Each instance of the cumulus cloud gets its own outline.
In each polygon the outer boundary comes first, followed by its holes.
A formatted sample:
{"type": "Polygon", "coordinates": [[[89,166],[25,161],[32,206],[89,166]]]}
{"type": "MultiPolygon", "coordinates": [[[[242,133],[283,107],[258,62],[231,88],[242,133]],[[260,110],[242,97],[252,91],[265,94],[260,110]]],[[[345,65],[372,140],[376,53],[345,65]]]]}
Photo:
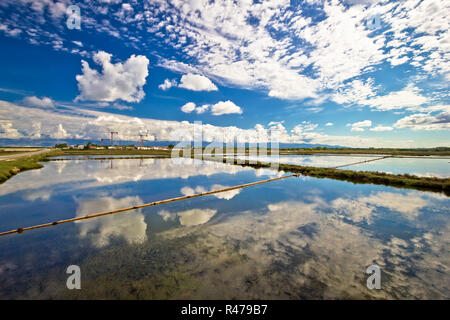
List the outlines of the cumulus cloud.
{"type": "Polygon", "coordinates": [[[211,110],[212,114],[218,116],[218,115],[231,114],[241,114],[243,113],[242,109],[231,101],[227,100],[228,101],[221,101],[211,106],[211,110]]]}
{"type": "Polygon", "coordinates": [[[185,113],[190,113],[194,111],[196,107],[196,104],[192,102],[189,102],[187,103],[181,107],[181,111],[185,113]]]}
{"type": "Polygon", "coordinates": [[[161,90],[165,91],[173,87],[177,86],[178,83],[177,83],[176,79],[168,80],[170,79],[165,79],[163,83],[158,86],[161,90]]]}
{"type": "Polygon", "coordinates": [[[361,132],[364,131],[364,128],[373,126],[372,125],[372,121],[370,120],[366,120],[358,122],[352,124],[348,124],[348,126],[351,126],[351,131],[361,132]]]}
{"type": "MultiPolygon", "coordinates": [[[[55,130],[61,132],[61,136],[67,136],[78,139],[100,140],[112,129],[120,133],[114,139],[129,141],[131,136],[136,136],[137,132],[147,132],[152,139],[162,141],[180,141],[193,140],[194,124],[187,121],[172,121],[133,117],[106,112],[82,109],[73,107],[63,110],[46,109],[26,107],[0,100],[0,119],[5,119],[8,124],[4,125],[10,133],[16,134],[16,130],[25,137],[30,139],[41,138],[48,138],[55,134],[55,130]],[[59,123],[62,127],[60,131],[59,123]]],[[[429,141],[375,138],[363,137],[352,135],[329,135],[315,131],[317,124],[309,123],[303,123],[294,130],[288,131],[281,122],[265,126],[258,124],[253,128],[245,129],[234,126],[217,126],[206,124],[202,125],[203,141],[208,142],[216,141],[218,135],[226,142],[237,140],[243,142],[267,142],[275,138],[282,143],[300,143],[337,145],[353,147],[425,147],[445,145],[446,140],[437,138],[431,146],[429,141]]]]}
{"type": "Polygon", "coordinates": [[[335,124],[331,122],[329,122],[324,125],[326,126],[332,126],[335,124]]]}
{"type": "Polygon", "coordinates": [[[129,102],[139,102],[144,98],[145,94],[143,90],[148,74],[148,69],[149,61],[144,55],[133,55],[123,63],[119,62],[115,63],[111,62],[112,55],[103,51],[99,51],[94,56],[94,62],[102,67],[102,72],[100,73],[96,70],[90,68],[88,62],[82,60],[82,74],[76,76],[80,93],[75,100],[88,100],[112,102],[120,99],[129,102]]]}
{"type": "Polygon", "coordinates": [[[180,82],[179,87],[182,88],[195,91],[217,91],[218,89],[211,80],[204,76],[196,74],[189,73],[187,74],[182,76],[180,82]]]}
{"type": "MultiPolygon", "coordinates": [[[[144,216],[141,212],[143,210],[139,209],[138,210],[124,214],[111,215],[103,217],[100,219],[93,219],[89,221],[77,221],[80,231],[79,236],[82,238],[89,238],[94,246],[99,248],[108,245],[113,237],[120,237],[124,239],[129,243],[143,243],[147,238],[146,233],[147,225],[144,216]]],[[[80,217],[98,211],[99,207],[106,211],[132,206],[139,205],[143,203],[139,197],[126,197],[118,199],[110,197],[106,197],[94,200],[84,199],[77,199],[78,205],[76,213],[76,217],[80,217]]]]}
{"type": "MultiPolygon", "coordinates": [[[[234,189],[236,190],[232,190],[224,192],[213,194],[216,198],[221,199],[229,200],[233,198],[241,192],[241,189],[234,189]]],[[[208,191],[207,189],[201,186],[197,186],[195,189],[190,187],[183,187],[180,191],[182,194],[187,196],[196,194],[197,193],[203,193],[208,191]]],[[[222,189],[229,187],[230,186],[219,185],[221,184],[216,184],[212,186],[211,187],[209,191],[212,191],[222,189]]]]}
{"type": "Polygon", "coordinates": [[[188,102],[181,107],[181,111],[185,113],[190,113],[195,112],[199,114],[205,113],[207,110],[211,109],[211,113],[216,116],[228,114],[242,114],[243,110],[232,102],[228,100],[229,101],[221,101],[215,104],[211,105],[207,104],[200,106],[196,106],[196,104],[192,102],[188,102]]]}
{"type": "Polygon", "coordinates": [[[165,221],[174,220],[178,217],[180,224],[187,227],[200,225],[204,224],[210,220],[218,211],[214,209],[192,209],[185,211],[177,212],[173,213],[166,210],[159,211],[158,213],[165,221]]]}
{"type": "Polygon", "coordinates": [[[69,138],[70,136],[65,129],[64,129],[62,124],[61,123],[57,125],[57,130],[53,132],[50,136],[51,138],[58,139],[62,139],[69,138]]]}
{"type": "Polygon", "coordinates": [[[0,138],[12,139],[16,139],[24,137],[23,136],[17,129],[13,127],[13,123],[10,121],[4,120],[0,120],[0,138]]]}
{"type": "Polygon", "coordinates": [[[195,111],[197,114],[201,114],[206,112],[210,107],[210,105],[206,104],[201,106],[196,107],[195,111]]]}
{"type": "Polygon", "coordinates": [[[436,115],[426,114],[421,113],[417,114],[413,114],[400,119],[394,124],[394,127],[399,128],[410,128],[414,130],[425,130],[429,131],[434,130],[450,130],[450,113],[446,112],[443,112],[436,115]]]}
{"type": "Polygon", "coordinates": [[[37,98],[39,97],[34,96],[24,97],[23,102],[24,104],[30,106],[34,106],[44,108],[50,108],[54,107],[54,105],[53,100],[47,97],[37,98]]]}
{"type": "Polygon", "coordinates": [[[188,113],[195,112],[198,114],[202,114],[208,110],[210,106],[206,104],[201,106],[196,106],[196,104],[192,102],[189,102],[187,103],[181,107],[181,111],[185,112],[183,113],[188,113]]]}
{"type": "MultiPolygon", "coordinates": [[[[88,17],[89,10],[109,15],[115,22],[103,19],[83,19],[83,29],[118,39],[129,47],[138,46],[146,49],[154,47],[156,43],[173,48],[177,54],[171,54],[172,50],[160,50],[161,58],[158,65],[179,72],[216,79],[222,84],[264,90],[268,95],[282,99],[322,98],[327,91],[346,87],[346,83],[375,72],[405,65],[427,77],[438,79],[450,79],[450,63],[448,57],[448,41],[450,26],[447,15],[450,5],[447,0],[399,1],[352,0],[332,1],[309,0],[305,1],[236,1],[231,4],[226,1],[151,1],[142,6],[135,4],[112,5],[120,0],[106,0],[86,8],[88,17]],[[382,21],[382,33],[367,27],[367,19],[378,13],[382,21]],[[130,22],[138,25],[136,32],[129,28],[130,22]],[[314,12],[320,19],[315,19],[306,12],[314,12]],[[361,3],[374,5],[348,5],[349,1],[355,4],[361,3]]],[[[53,28],[49,33],[47,25],[60,26],[64,21],[65,2],[43,1],[5,1],[4,10],[16,14],[4,14],[0,28],[6,35],[20,37],[32,43],[50,45],[56,50],[71,51],[65,45],[74,41],[60,28],[53,28]],[[33,19],[17,19],[18,15],[33,19]]],[[[81,55],[85,51],[72,51],[81,55]]]]}

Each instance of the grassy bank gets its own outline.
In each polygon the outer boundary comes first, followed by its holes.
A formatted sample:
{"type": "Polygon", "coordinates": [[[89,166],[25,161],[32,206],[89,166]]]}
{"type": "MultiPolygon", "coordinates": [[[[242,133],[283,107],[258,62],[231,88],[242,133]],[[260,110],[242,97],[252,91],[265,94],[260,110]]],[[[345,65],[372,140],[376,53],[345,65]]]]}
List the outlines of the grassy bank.
{"type": "MultiPolygon", "coordinates": [[[[403,188],[444,193],[450,197],[450,179],[437,178],[431,177],[421,177],[405,174],[392,174],[381,172],[355,171],[330,168],[313,167],[283,164],[279,164],[278,170],[293,173],[299,173],[305,176],[309,176],[319,178],[326,178],[351,182],[357,184],[375,184],[403,188]]],[[[247,166],[255,168],[270,168],[272,164],[259,162],[255,164],[251,164],[247,161],[244,163],[238,163],[235,159],[234,164],[243,166],[247,166]]],[[[212,160],[219,161],[211,158],[205,158],[205,160],[212,160]]],[[[227,163],[225,159],[222,162],[227,163]]]]}
{"type": "Polygon", "coordinates": [[[22,153],[26,152],[24,151],[14,151],[0,150],[0,156],[6,155],[10,155],[22,153]]]}
{"type": "Polygon", "coordinates": [[[170,156],[171,152],[167,150],[141,150],[133,149],[129,150],[101,149],[94,149],[80,150],[70,149],[68,150],[56,149],[49,154],[49,156],[57,156],[80,155],[118,155],[122,156],[131,155],[157,155],[170,156]]]}
{"type": "MultiPolygon", "coordinates": [[[[352,154],[369,155],[377,156],[378,155],[386,155],[403,157],[414,156],[435,156],[450,157],[450,148],[413,149],[403,149],[381,148],[377,149],[373,148],[361,149],[363,148],[283,148],[279,149],[275,149],[277,154],[284,155],[348,155],[352,154]]],[[[238,154],[250,154],[250,148],[225,148],[219,152],[231,155],[238,154]]],[[[273,151],[270,149],[252,149],[252,153],[266,154],[270,155],[273,151]]],[[[206,153],[210,154],[215,154],[216,150],[211,150],[206,153]]],[[[207,152],[205,147],[201,148],[203,153],[207,152]]],[[[194,149],[192,148],[190,153],[194,153],[194,149]]],[[[180,153],[184,153],[181,150],[180,153]]]]}
{"type": "Polygon", "coordinates": [[[390,148],[382,149],[329,149],[302,148],[298,149],[280,149],[279,153],[283,155],[302,155],[325,154],[337,154],[335,155],[343,154],[341,155],[350,154],[371,154],[376,155],[380,154],[396,156],[450,156],[450,152],[449,148],[445,148],[423,149],[388,149],[390,148]]]}
{"type": "Polygon", "coordinates": [[[42,154],[44,155],[39,155],[21,158],[13,160],[6,160],[0,161],[0,184],[4,182],[11,177],[16,174],[23,171],[42,168],[44,166],[38,162],[46,161],[47,154],[42,154]]]}
{"type": "MultiPolygon", "coordinates": [[[[40,162],[48,161],[50,157],[74,155],[80,156],[85,155],[85,156],[94,155],[117,155],[124,156],[120,159],[127,159],[126,155],[140,155],[144,156],[149,155],[155,156],[156,155],[163,157],[170,157],[170,151],[160,150],[65,150],[55,149],[45,154],[9,160],[0,160],[0,184],[4,182],[14,175],[27,170],[38,169],[44,167],[40,162]]],[[[134,158],[128,157],[129,160],[134,158]]],[[[6,154],[12,154],[11,152],[6,154]]]]}
{"type": "MultiPolygon", "coordinates": [[[[450,197],[450,179],[427,177],[421,177],[405,174],[392,174],[381,172],[356,171],[328,168],[313,167],[283,164],[279,164],[279,170],[320,178],[327,178],[346,181],[359,184],[374,184],[427,191],[442,192],[450,197]]],[[[74,155],[119,155],[125,159],[127,155],[158,155],[162,157],[170,157],[170,151],[160,150],[54,150],[46,154],[33,156],[11,160],[0,161],[0,183],[2,183],[12,176],[22,171],[41,168],[43,166],[39,162],[46,161],[51,157],[74,155]]],[[[248,161],[244,163],[238,163],[234,159],[234,164],[256,168],[267,168],[271,167],[271,163],[262,163],[250,164],[248,161]]],[[[205,160],[223,161],[224,163],[231,160],[224,159],[220,160],[208,157],[204,157],[205,160]]]]}

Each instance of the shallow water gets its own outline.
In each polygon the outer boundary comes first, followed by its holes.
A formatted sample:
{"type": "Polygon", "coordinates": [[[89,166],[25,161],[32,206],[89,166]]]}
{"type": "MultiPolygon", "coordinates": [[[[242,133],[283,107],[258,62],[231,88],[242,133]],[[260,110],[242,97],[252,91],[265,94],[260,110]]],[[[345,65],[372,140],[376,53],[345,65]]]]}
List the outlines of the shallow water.
{"type": "Polygon", "coordinates": [[[413,158],[388,158],[371,162],[343,167],[341,168],[344,169],[363,171],[378,171],[399,174],[409,174],[418,176],[429,177],[450,178],[450,158],[433,158],[431,159],[415,157],[413,158]]]}
{"type": "Polygon", "coordinates": [[[49,159],[64,160],[71,160],[82,159],[89,160],[100,159],[121,158],[158,158],[162,156],[158,155],[154,155],[148,154],[149,155],[142,154],[144,155],[69,155],[61,156],[49,157],[49,159]]]}
{"type": "Polygon", "coordinates": [[[237,159],[255,161],[288,164],[305,166],[326,167],[338,167],[342,169],[361,171],[377,171],[398,174],[410,174],[420,176],[429,177],[450,178],[450,158],[428,157],[417,157],[389,158],[358,164],[353,164],[364,161],[378,159],[383,157],[383,155],[338,155],[334,156],[330,155],[295,155],[265,156],[258,156],[238,156],[237,159]]]}
{"type": "MultiPolygon", "coordinates": [[[[42,229],[0,238],[0,298],[111,298],[170,299],[191,298],[203,299],[260,298],[276,299],[359,298],[397,298],[450,299],[450,236],[449,198],[440,194],[406,190],[374,185],[357,185],[340,181],[301,177],[287,179],[238,190],[42,229]],[[82,290],[66,289],[66,268],[73,264],[81,266],[82,290]],[[381,290],[369,290],[366,286],[366,268],[374,263],[382,269],[381,290]]],[[[0,226],[2,231],[26,226],[226,187],[270,178],[283,173],[267,170],[257,170],[215,162],[186,159],[116,159],[95,161],[77,160],[49,162],[41,169],[21,173],[0,186],[0,226]]]]}
{"type": "Polygon", "coordinates": [[[251,155],[247,156],[237,156],[236,158],[240,160],[251,161],[255,161],[271,163],[278,163],[296,165],[306,166],[325,167],[333,167],[379,158],[381,157],[379,156],[341,155],[291,155],[269,155],[265,156],[259,155],[251,155]]]}

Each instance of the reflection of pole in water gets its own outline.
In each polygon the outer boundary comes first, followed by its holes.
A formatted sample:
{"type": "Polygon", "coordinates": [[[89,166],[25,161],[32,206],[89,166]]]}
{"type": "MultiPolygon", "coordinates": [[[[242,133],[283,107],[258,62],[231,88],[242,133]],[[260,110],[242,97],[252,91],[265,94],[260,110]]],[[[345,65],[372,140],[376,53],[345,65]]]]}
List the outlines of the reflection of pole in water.
{"type": "Polygon", "coordinates": [[[139,168],[140,167],[142,167],[143,162],[143,158],[140,158],[139,168]]]}
{"type": "Polygon", "coordinates": [[[113,159],[110,159],[110,169],[113,169],[113,159]]]}

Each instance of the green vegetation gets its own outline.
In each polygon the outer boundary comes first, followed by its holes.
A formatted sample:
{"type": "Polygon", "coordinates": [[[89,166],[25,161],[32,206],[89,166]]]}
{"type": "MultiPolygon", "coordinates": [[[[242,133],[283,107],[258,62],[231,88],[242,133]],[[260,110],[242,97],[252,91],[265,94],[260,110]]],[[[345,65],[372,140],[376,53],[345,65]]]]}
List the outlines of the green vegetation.
{"type": "Polygon", "coordinates": [[[0,156],[10,155],[17,154],[25,152],[26,151],[14,151],[0,150],[0,156]]]}
{"type": "MultiPolygon", "coordinates": [[[[383,148],[341,148],[319,147],[313,148],[281,148],[276,151],[281,155],[302,155],[325,154],[335,154],[339,155],[358,154],[385,155],[400,156],[450,156],[450,148],[446,147],[407,149],[383,148]]],[[[250,150],[248,147],[243,148],[228,148],[224,147],[220,153],[232,154],[241,153],[249,154],[250,150]]],[[[256,147],[251,150],[253,153],[264,153],[271,154],[271,148],[264,148],[256,147]]],[[[194,153],[195,148],[186,148],[180,149],[181,154],[183,152],[187,153],[189,152],[194,153]]],[[[199,148],[196,148],[199,154],[202,149],[204,153],[207,147],[203,147],[199,148]]],[[[217,150],[213,149],[207,153],[215,154],[217,150]]]]}
{"type": "Polygon", "coordinates": [[[67,150],[56,150],[51,152],[48,156],[56,156],[79,155],[125,155],[123,156],[130,155],[157,155],[170,156],[170,150],[150,150],[128,149],[69,149],[67,150]]]}
{"type": "MultiPolygon", "coordinates": [[[[330,168],[325,168],[280,164],[279,170],[320,178],[327,178],[363,184],[377,184],[396,187],[438,192],[443,192],[450,197],[450,179],[446,179],[430,177],[421,177],[405,174],[392,174],[381,172],[372,172],[345,170],[330,168]]],[[[170,157],[172,151],[168,150],[109,149],[89,149],[79,150],[75,149],[65,150],[57,149],[46,154],[11,160],[0,161],[0,183],[4,182],[13,175],[26,170],[41,168],[43,166],[38,162],[47,161],[51,157],[74,155],[120,155],[124,159],[129,155],[140,155],[144,156],[149,155],[158,155],[162,157],[170,157]]],[[[241,164],[235,160],[235,164],[257,168],[270,167],[271,163],[265,163],[249,164],[248,162],[241,164]]],[[[435,148],[433,152],[437,152],[450,153],[449,148],[435,148]]],[[[217,161],[217,159],[209,157],[202,157],[206,160],[213,160],[217,161]]],[[[392,149],[372,149],[375,150],[394,150],[392,149]]],[[[344,153],[350,151],[338,149],[344,153]]],[[[223,163],[230,160],[223,159],[223,163]]],[[[328,148],[325,153],[330,153],[328,148]]],[[[365,153],[370,149],[364,149],[365,153]]],[[[351,149],[353,154],[355,149],[351,149]]],[[[191,154],[193,158],[193,151],[191,154]]]]}
{"type": "MultiPolygon", "coordinates": [[[[430,191],[444,193],[450,197],[450,178],[421,177],[405,174],[393,174],[381,172],[355,171],[330,168],[313,167],[283,164],[279,164],[278,170],[293,173],[299,173],[305,176],[310,176],[318,178],[328,178],[337,180],[341,180],[358,184],[375,184],[403,188],[414,189],[424,191],[430,191]]],[[[266,163],[260,162],[252,164],[247,161],[241,163],[235,160],[234,164],[256,168],[270,168],[272,163],[266,163]]],[[[217,160],[213,158],[203,158],[206,160],[217,160]]],[[[223,159],[224,164],[231,160],[223,159]]]]}
{"type": "Polygon", "coordinates": [[[6,160],[0,161],[0,183],[2,183],[8,179],[12,176],[20,172],[33,169],[38,169],[44,166],[38,162],[46,161],[46,154],[42,154],[44,155],[39,155],[21,158],[16,159],[12,160],[6,160]]]}
{"type": "Polygon", "coordinates": [[[405,149],[383,148],[360,148],[356,149],[352,148],[335,148],[318,147],[314,148],[292,148],[280,149],[280,154],[285,155],[300,155],[323,154],[382,154],[398,156],[428,156],[432,155],[439,156],[450,156],[450,148],[446,147],[429,148],[405,149]]]}
{"type": "MultiPolygon", "coordinates": [[[[11,177],[16,174],[23,171],[42,168],[44,166],[38,162],[49,161],[49,157],[73,155],[123,155],[122,159],[127,159],[126,155],[140,155],[144,156],[149,155],[158,155],[162,157],[170,157],[170,151],[166,150],[145,150],[129,149],[123,150],[111,149],[91,149],[79,150],[75,149],[67,150],[55,149],[45,154],[44,154],[10,160],[0,160],[0,184],[4,182],[11,177]]],[[[13,154],[13,150],[10,152],[4,154],[6,155],[13,154]]]]}

